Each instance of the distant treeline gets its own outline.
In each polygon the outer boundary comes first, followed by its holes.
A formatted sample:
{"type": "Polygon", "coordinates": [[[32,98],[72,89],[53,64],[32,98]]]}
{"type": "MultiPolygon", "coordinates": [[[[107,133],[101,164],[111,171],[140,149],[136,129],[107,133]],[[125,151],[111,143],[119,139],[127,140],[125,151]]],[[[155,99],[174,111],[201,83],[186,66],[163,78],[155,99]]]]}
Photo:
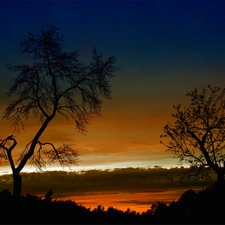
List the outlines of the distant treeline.
{"type": "Polygon", "coordinates": [[[183,193],[179,199],[170,203],[169,205],[159,202],[157,204],[153,204],[151,208],[145,212],[141,213],[128,209],[125,211],[119,210],[113,207],[104,208],[103,206],[99,205],[92,210],[76,203],[70,200],[65,201],[61,200],[52,200],[51,196],[52,192],[47,192],[44,198],[28,194],[17,197],[13,197],[9,191],[5,189],[0,192],[0,200],[1,222],[4,224],[212,224],[223,224],[224,220],[224,206],[225,196],[224,191],[225,185],[221,186],[216,186],[196,192],[190,189],[183,193]]]}
{"type": "MultiPolygon", "coordinates": [[[[23,193],[30,193],[42,196],[50,189],[54,191],[54,196],[58,197],[67,195],[70,196],[73,194],[81,194],[85,192],[119,191],[135,192],[144,191],[154,191],[178,188],[187,188],[200,189],[212,185],[215,181],[215,174],[211,179],[195,181],[191,180],[185,183],[178,182],[183,173],[189,169],[187,168],[175,168],[167,169],[159,167],[154,168],[121,168],[110,170],[92,170],[77,172],[54,171],[33,173],[21,173],[23,180],[23,193]]],[[[2,175],[0,178],[0,190],[7,189],[11,191],[12,189],[12,184],[13,180],[11,175],[2,175]]]]}

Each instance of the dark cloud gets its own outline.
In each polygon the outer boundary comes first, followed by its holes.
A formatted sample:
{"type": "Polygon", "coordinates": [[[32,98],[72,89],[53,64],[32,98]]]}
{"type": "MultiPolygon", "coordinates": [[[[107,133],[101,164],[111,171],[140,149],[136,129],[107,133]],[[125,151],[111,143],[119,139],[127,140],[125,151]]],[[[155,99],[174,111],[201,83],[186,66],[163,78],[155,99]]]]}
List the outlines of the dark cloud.
{"type": "MultiPolygon", "coordinates": [[[[157,167],[148,169],[142,168],[120,168],[112,170],[94,170],[75,172],[54,171],[38,173],[22,173],[23,181],[23,192],[26,193],[44,195],[49,189],[53,189],[55,197],[66,197],[66,196],[90,194],[105,192],[111,193],[125,192],[130,194],[140,192],[162,191],[169,190],[176,188],[205,187],[212,183],[214,180],[205,181],[191,182],[183,184],[179,183],[178,180],[182,173],[185,169],[176,168],[168,169],[157,167]]],[[[0,189],[6,189],[12,190],[12,175],[2,175],[0,178],[0,189]]]]}
{"type": "Polygon", "coordinates": [[[145,205],[150,205],[154,203],[154,201],[144,200],[146,201],[142,200],[144,201],[134,200],[128,200],[126,201],[114,201],[117,203],[130,204],[145,205]]]}

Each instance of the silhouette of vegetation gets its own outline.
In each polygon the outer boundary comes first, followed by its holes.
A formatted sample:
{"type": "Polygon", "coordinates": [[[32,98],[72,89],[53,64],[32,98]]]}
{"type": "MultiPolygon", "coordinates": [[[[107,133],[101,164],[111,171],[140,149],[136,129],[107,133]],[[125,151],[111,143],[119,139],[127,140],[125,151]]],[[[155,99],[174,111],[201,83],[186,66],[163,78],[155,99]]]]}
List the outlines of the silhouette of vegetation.
{"type": "Polygon", "coordinates": [[[204,86],[200,92],[196,89],[186,94],[186,96],[190,98],[190,105],[182,108],[181,105],[173,106],[176,112],[171,116],[175,119],[173,123],[168,122],[164,128],[164,135],[159,136],[162,138],[167,138],[171,139],[168,143],[160,142],[167,147],[167,151],[174,153],[174,156],[179,159],[181,164],[184,162],[188,163],[190,167],[189,171],[181,178],[184,181],[190,178],[197,179],[209,178],[212,171],[216,172],[217,178],[217,183],[224,185],[225,163],[225,90],[217,87],[212,87],[208,86],[206,89],[204,86]]]}
{"type": "Polygon", "coordinates": [[[111,92],[109,82],[109,78],[113,77],[116,70],[114,65],[116,61],[115,57],[110,57],[104,60],[102,55],[97,53],[97,49],[93,48],[92,61],[88,64],[81,62],[77,51],[67,52],[63,51],[64,44],[63,37],[58,33],[59,28],[52,26],[48,26],[41,30],[35,35],[29,32],[27,37],[20,42],[21,53],[27,58],[26,62],[15,66],[8,66],[8,69],[18,74],[12,86],[6,95],[11,101],[5,111],[4,118],[8,120],[14,128],[14,132],[19,132],[25,129],[25,122],[32,117],[39,121],[41,125],[31,141],[26,145],[19,158],[19,162],[15,162],[12,153],[17,144],[15,136],[11,135],[0,142],[0,156],[8,160],[13,173],[13,196],[21,196],[22,179],[20,173],[28,161],[34,164],[40,169],[48,163],[54,163],[57,159],[60,164],[68,166],[72,164],[76,164],[78,155],[72,145],[67,144],[57,147],[52,143],[48,141],[41,141],[41,137],[44,132],[52,120],[58,115],[62,115],[67,119],[71,118],[75,123],[77,130],[82,133],[86,132],[86,126],[94,114],[99,117],[102,105],[101,97],[111,99],[111,92]]]}
{"type": "Polygon", "coordinates": [[[2,223],[27,224],[40,224],[44,223],[67,224],[97,224],[101,223],[108,224],[185,224],[221,224],[224,219],[224,206],[225,194],[223,189],[216,186],[212,186],[197,192],[190,189],[184,192],[178,200],[167,204],[160,202],[154,204],[147,210],[141,213],[128,209],[125,211],[120,210],[111,206],[106,209],[101,204],[92,210],[81,205],[76,204],[76,202],[69,200],[64,201],[60,200],[55,200],[49,196],[54,192],[50,191],[46,193],[47,198],[41,198],[30,194],[22,195],[16,198],[6,189],[2,190],[0,193],[0,208],[2,216],[1,221],[2,223]],[[29,217],[23,215],[25,211],[29,217]]]}

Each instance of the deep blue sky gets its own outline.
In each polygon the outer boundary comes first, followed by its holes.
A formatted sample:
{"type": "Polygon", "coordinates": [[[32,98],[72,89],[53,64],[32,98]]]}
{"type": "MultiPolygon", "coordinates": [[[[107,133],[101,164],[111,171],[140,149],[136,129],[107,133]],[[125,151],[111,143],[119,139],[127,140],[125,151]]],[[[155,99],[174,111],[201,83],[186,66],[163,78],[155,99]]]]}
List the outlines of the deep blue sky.
{"type": "Polygon", "coordinates": [[[133,63],[141,67],[150,65],[153,63],[164,63],[168,64],[172,61],[178,62],[185,65],[188,59],[193,67],[193,62],[204,64],[207,62],[221,61],[221,57],[224,52],[224,41],[225,33],[224,24],[225,18],[223,1],[187,1],[154,0],[150,1],[1,1],[0,17],[1,21],[1,58],[10,57],[9,51],[18,52],[16,48],[20,40],[25,37],[28,31],[35,32],[45,26],[45,24],[52,24],[62,28],[62,33],[66,36],[65,41],[67,46],[73,48],[83,50],[92,48],[96,45],[101,51],[116,55],[120,60],[120,64],[124,67],[133,63]]]}
{"type": "MultiPolygon", "coordinates": [[[[129,165],[172,165],[173,161],[168,160],[169,155],[165,153],[164,149],[159,143],[159,137],[165,124],[170,118],[173,104],[186,103],[185,92],[208,85],[225,86],[225,2],[214,0],[208,1],[204,0],[194,1],[150,0],[148,1],[0,1],[1,38],[0,43],[0,74],[1,78],[0,99],[4,100],[4,94],[13,79],[3,66],[6,63],[14,64],[20,62],[19,49],[19,42],[27,36],[27,32],[35,32],[51,24],[61,28],[61,34],[65,35],[65,46],[68,51],[79,50],[83,60],[89,59],[92,48],[96,46],[99,51],[107,57],[113,55],[117,57],[119,66],[121,70],[112,81],[113,100],[103,105],[103,118],[96,119],[88,129],[89,133],[84,137],[77,134],[67,134],[70,140],[75,140],[81,150],[84,164],[117,163],[125,162],[129,165]]],[[[58,138],[62,135],[62,128],[57,128],[58,138]]],[[[4,132],[0,136],[8,135],[4,132]]]]}

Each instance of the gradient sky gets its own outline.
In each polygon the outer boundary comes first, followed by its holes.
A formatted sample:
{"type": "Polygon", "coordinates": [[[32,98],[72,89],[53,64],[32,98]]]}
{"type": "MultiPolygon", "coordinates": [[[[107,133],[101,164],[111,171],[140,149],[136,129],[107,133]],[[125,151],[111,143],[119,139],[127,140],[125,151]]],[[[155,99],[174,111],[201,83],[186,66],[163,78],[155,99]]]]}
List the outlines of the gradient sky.
{"type": "MultiPolygon", "coordinates": [[[[165,147],[161,145],[159,137],[163,132],[163,127],[171,118],[173,111],[172,105],[181,104],[187,104],[188,99],[185,95],[188,91],[208,85],[225,87],[225,4],[221,1],[214,0],[210,1],[205,0],[199,1],[184,0],[180,1],[166,0],[152,0],[147,1],[0,1],[0,21],[1,25],[0,48],[0,74],[1,78],[0,89],[0,115],[2,115],[6,106],[5,93],[12,83],[15,75],[5,69],[4,64],[8,63],[12,65],[22,62],[19,53],[19,41],[26,37],[28,32],[34,33],[48,25],[54,25],[61,28],[60,33],[65,35],[65,46],[67,51],[79,50],[82,60],[88,60],[94,47],[106,57],[113,55],[117,57],[117,66],[121,69],[111,81],[112,89],[112,100],[104,101],[101,118],[94,118],[88,126],[86,135],[79,134],[72,123],[58,117],[50,125],[43,136],[43,140],[56,143],[66,142],[75,143],[80,155],[80,161],[76,169],[90,168],[152,166],[172,167],[177,166],[177,160],[173,159],[171,153],[165,153],[165,147]]],[[[37,123],[28,121],[25,132],[16,135],[18,146],[15,152],[15,156],[32,138],[38,127],[37,123]]],[[[0,138],[4,138],[13,133],[13,128],[5,121],[1,119],[0,124],[1,128],[0,138]]]]}

